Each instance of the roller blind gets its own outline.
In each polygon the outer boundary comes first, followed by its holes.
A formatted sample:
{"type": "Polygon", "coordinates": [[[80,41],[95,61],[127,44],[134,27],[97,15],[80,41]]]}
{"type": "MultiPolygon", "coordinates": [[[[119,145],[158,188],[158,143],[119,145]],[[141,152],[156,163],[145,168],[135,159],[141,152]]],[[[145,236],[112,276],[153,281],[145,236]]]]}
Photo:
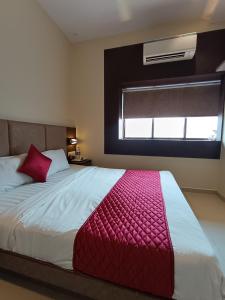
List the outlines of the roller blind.
{"type": "Polygon", "coordinates": [[[135,88],[123,89],[123,118],[141,118],[164,117],[177,117],[200,116],[217,116],[220,112],[221,109],[220,104],[220,91],[221,83],[220,79],[215,81],[170,85],[135,88]]]}

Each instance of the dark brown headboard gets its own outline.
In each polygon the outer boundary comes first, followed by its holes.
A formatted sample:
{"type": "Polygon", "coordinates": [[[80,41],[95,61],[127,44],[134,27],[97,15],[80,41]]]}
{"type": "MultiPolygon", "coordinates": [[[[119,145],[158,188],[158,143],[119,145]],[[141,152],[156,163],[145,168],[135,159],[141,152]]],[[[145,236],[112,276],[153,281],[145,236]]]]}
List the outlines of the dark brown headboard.
{"type": "MultiPolygon", "coordinates": [[[[67,154],[67,127],[51,125],[32,123],[14,121],[6,120],[0,120],[0,156],[5,156],[21,154],[27,152],[30,144],[34,144],[40,151],[55,149],[63,148],[67,154]]],[[[75,133],[75,127],[74,130],[75,133]]]]}

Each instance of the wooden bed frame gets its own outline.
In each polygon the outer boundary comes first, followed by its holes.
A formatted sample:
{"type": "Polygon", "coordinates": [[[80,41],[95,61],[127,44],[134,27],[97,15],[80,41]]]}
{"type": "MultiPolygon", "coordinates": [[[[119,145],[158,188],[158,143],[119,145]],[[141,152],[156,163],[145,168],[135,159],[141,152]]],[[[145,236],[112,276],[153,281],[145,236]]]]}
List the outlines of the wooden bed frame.
{"type": "Polygon", "coordinates": [[[126,299],[133,300],[159,300],[162,298],[155,297],[133,290],[115,285],[111,283],[88,276],[78,272],[75,272],[63,269],[50,263],[41,261],[25,256],[4,250],[0,250],[0,266],[2,270],[10,271],[19,274],[36,281],[42,283],[49,285],[52,287],[56,286],[64,290],[72,292],[91,299],[108,300],[122,300],[126,299]]]}
{"type": "MultiPolygon", "coordinates": [[[[63,289],[92,299],[105,300],[122,300],[126,299],[133,300],[156,300],[161,298],[152,297],[152,296],[119,286],[112,284],[108,282],[84,275],[84,274],[63,269],[52,264],[34,259],[29,257],[0,249],[0,269],[10,271],[20,274],[26,277],[49,285],[58,287],[63,289]]],[[[66,152],[67,146],[67,137],[68,131],[67,127],[20,122],[4,120],[0,120],[0,156],[4,156],[21,154],[27,152],[28,148],[31,143],[37,146],[40,151],[63,148],[66,152]]]]}

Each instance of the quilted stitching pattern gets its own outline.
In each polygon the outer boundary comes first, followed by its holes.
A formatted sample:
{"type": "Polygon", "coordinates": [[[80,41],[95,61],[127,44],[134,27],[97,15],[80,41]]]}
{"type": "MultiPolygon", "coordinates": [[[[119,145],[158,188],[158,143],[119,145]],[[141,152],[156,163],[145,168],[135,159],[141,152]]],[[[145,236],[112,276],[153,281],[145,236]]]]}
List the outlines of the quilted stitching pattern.
{"type": "Polygon", "coordinates": [[[119,180],[97,208],[80,229],[76,237],[74,245],[74,268],[84,273],[128,287],[160,296],[171,298],[173,294],[174,286],[174,255],[167,222],[164,201],[161,190],[160,175],[158,171],[128,170],[119,180]]]}

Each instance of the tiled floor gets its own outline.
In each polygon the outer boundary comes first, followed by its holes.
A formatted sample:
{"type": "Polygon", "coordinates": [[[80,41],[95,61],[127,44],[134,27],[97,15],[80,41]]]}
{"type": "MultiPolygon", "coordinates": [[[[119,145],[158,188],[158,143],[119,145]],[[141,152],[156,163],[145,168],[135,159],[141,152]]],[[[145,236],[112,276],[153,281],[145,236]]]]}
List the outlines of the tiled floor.
{"type": "Polygon", "coordinates": [[[0,300],[47,300],[51,299],[60,300],[87,300],[88,298],[73,294],[68,292],[68,293],[56,288],[51,288],[26,279],[16,275],[12,275],[11,273],[0,273],[0,300]]]}
{"type": "MultiPolygon", "coordinates": [[[[196,193],[186,192],[185,194],[193,210],[198,218],[210,241],[214,248],[220,262],[222,269],[225,275],[225,203],[217,196],[213,194],[196,193]]],[[[18,276],[14,276],[7,274],[0,274],[0,299],[9,300],[15,299],[18,300],[47,300],[51,299],[66,300],[80,300],[84,298],[77,296],[73,296],[53,288],[48,288],[41,285],[22,278],[18,276]]]]}
{"type": "Polygon", "coordinates": [[[225,201],[221,200],[217,195],[211,194],[197,193],[193,193],[187,192],[185,195],[202,226],[210,242],[214,249],[224,275],[225,277],[225,201]]]}

